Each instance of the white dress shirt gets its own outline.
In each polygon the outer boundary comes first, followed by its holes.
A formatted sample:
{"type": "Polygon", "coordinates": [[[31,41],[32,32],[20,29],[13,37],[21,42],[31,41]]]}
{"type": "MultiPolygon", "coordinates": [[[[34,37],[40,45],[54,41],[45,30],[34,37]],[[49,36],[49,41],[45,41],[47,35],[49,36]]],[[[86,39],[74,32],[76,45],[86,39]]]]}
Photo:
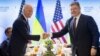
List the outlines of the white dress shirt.
{"type": "Polygon", "coordinates": [[[77,29],[78,24],[81,14],[79,14],[79,15],[73,18],[73,19],[76,18],[76,26],[75,26],[77,29]]]}

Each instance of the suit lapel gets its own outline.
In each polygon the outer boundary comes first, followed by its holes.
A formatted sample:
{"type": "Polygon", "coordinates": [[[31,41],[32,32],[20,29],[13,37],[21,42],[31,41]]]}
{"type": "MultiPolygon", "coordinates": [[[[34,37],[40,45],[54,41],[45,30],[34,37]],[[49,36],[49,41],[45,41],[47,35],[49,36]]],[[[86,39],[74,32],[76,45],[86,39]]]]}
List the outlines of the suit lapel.
{"type": "Polygon", "coordinates": [[[73,17],[71,17],[71,19],[69,23],[69,28],[71,29],[73,25],[73,17]]]}
{"type": "Polygon", "coordinates": [[[74,34],[73,30],[74,32],[73,27],[73,17],[71,17],[71,21],[69,23],[69,28],[70,30],[68,31],[72,32],[70,33],[74,35],[74,34]]]}
{"type": "Polygon", "coordinates": [[[28,20],[25,20],[25,18],[22,14],[22,20],[25,22],[26,26],[28,32],[30,32],[30,28],[29,25],[28,20]]]}

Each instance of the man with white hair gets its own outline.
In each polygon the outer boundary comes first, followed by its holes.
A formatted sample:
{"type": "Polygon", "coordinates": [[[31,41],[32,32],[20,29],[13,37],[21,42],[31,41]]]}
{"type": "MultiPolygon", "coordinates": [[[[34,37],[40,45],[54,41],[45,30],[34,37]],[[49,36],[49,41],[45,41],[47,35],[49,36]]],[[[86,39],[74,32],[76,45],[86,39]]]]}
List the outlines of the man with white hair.
{"type": "MultiPolygon", "coordinates": [[[[9,49],[9,55],[12,56],[24,56],[26,49],[28,41],[29,40],[34,40],[39,41],[40,39],[40,35],[32,35],[28,34],[30,33],[30,28],[28,23],[28,19],[32,16],[33,10],[32,6],[27,4],[25,5],[24,5],[22,13],[15,21],[13,25],[12,35],[10,40],[9,49]]],[[[43,37],[44,40],[46,37],[43,37]]]]}

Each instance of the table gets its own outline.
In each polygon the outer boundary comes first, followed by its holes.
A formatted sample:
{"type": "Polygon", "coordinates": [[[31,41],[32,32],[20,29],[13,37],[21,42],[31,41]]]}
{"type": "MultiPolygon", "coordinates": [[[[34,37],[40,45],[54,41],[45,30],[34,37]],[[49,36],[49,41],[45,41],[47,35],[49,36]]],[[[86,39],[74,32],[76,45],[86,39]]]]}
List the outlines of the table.
{"type": "MultiPolygon", "coordinates": [[[[44,45],[34,46],[32,44],[29,44],[27,45],[26,53],[25,56],[43,56],[43,54],[47,51],[46,48],[44,47],[44,45]]],[[[63,44],[53,44],[53,49],[52,49],[53,52],[56,56],[62,56],[61,54],[64,54],[65,56],[71,56],[72,52],[71,52],[71,48],[67,48],[63,44]],[[60,54],[59,54],[60,53],[60,54]]]]}

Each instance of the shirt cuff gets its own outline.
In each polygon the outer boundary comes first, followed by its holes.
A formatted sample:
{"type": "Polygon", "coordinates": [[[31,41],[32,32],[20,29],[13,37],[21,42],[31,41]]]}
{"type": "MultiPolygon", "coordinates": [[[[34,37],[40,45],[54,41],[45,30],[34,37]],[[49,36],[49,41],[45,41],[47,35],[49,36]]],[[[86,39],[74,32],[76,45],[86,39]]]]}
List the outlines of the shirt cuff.
{"type": "Polygon", "coordinates": [[[96,49],[96,47],[94,46],[91,47],[96,49]]]}

